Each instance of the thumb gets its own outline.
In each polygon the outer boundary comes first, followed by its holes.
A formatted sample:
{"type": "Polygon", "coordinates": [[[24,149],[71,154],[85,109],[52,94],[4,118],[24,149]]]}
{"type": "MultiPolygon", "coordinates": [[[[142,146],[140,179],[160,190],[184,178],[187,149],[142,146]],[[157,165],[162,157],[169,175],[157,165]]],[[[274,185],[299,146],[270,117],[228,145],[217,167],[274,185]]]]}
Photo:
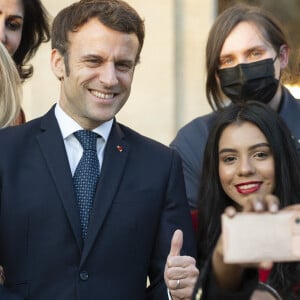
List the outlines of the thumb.
{"type": "Polygon", "coordinates": [[[180,254],[181,249],[183,244],[183,232],[179,229],[175,231],[172,238],[170,251],[169,256],[179,256],[180,254]]]}

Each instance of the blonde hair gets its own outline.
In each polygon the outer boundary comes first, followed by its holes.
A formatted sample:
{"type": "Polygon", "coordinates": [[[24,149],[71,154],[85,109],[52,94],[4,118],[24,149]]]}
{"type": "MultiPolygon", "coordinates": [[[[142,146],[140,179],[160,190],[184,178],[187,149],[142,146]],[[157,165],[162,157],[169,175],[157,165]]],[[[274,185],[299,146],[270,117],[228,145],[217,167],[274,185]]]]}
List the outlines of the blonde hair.
{"type": "Polygon", "coordinates": [[[13,125],[17,118],[20,112],[21,108],[22,91],[21,80],[14,62],[6,49],[2,43],[0,43],[0,128],[8,126],[13,125]]]}

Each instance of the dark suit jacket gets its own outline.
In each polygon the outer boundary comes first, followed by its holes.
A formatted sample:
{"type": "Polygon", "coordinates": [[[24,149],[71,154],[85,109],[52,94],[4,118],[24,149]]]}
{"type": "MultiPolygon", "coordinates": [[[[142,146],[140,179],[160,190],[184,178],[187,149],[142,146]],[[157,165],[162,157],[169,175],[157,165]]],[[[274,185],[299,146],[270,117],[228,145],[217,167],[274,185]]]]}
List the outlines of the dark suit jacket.
{"type": "Polygon", "coordinates": [[[173,232],[178,228],[184,231],[185,242],[183,251],[187,254],[195,256],[194,237],[185,192],[180,159],[174,151],[154,141],[144,137],[115,121],[106,148],[99,183],[97,189],[87,237],[84,246],[81,239],[79,214],[75,199],[70,169],[62,137],[52,108],[44,117],[31,121],[24,125],[0,130],[0,186],[1,190],[0,223],[0,264],[4,267],[6,278],[5,287],[0,289],[0,299],[11,299],[3,297],[4,293],[13,292],[26,299],[35,300],[95,300],[101,299],[120,300],[167,299],[167,290],[163,280],[163,271],[173,232]],[[146,290],[146,280],[148,274],[151,286],[146,290]]]}

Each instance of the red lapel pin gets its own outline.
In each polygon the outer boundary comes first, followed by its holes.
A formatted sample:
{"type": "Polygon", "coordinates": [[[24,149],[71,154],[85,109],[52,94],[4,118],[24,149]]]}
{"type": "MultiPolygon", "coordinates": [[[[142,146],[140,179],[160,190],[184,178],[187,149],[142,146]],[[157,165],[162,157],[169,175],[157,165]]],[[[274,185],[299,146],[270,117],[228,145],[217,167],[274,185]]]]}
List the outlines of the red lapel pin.
{"type": "Polygon", "coordinates": [[[119,145],[118,144],[117,149],[119,152],[123,152],[123,147],[119,145]]]}

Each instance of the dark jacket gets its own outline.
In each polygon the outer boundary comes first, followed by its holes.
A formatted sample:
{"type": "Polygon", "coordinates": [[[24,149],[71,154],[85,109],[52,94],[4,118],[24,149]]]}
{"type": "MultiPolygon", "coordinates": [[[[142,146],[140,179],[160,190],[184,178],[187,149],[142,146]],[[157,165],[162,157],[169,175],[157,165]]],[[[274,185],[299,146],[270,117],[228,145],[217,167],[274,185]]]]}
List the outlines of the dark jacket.
{"type": "Polygon", "coordinates": [[[44,116],[23,125],[0,130],[0,264],[4,267],[6,279],[5,286],[0,288],[0,299],[16,299],[7,295],[10,291],[27,300],[88,300],[103,299],[118,300],[122,299],[141,300],[168,299],[163,277],[165,264],[174,231],[179,228],[184,231],[185,242],[183,252],[195,257],[194,235],[186,199],[180,158],[176,151],[143,136],[115,121],[112,128],[106,147],[87,237],[83,244],[81,236],[79,213],[75,198],[71,173],[63,139],[53,109],[44,116]],[[149,276],[150,286],[146,289],[147,276],[149,276]]]}

